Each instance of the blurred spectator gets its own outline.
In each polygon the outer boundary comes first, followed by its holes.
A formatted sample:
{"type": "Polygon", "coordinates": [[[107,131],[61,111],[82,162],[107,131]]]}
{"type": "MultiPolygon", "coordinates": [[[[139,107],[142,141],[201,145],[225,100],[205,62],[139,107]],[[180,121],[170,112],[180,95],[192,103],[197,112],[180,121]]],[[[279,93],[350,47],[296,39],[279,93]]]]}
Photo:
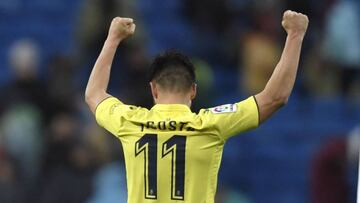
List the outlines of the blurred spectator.
{"type": "Polygon", "coordinates": [[[81,8],[81,14],[79,18],[76,33],[77,42],[80,59],[79,61],[81,66],[85,66],[82,76],[85,76],[83,80],[86,81],[95,60],[103,45],[108,33],[108,29],[112,19],[117,16],[124,17],[129,17],[134,19],[136,24],[136,34],[132,37],[131,41],[122,43],[118,50],[121,54],[115,56],[112,70],[113,70],[111,83],[116,83],[115,88],[111,85],[111,91],[115,96],[119,96],[120,89],[122,90],[121,95],[125,102],[148,107],[152,105],[152,98],[149,97],[147,78],[147,70],[145,66],[148,64],[146,51],[144,50],[145,44],[144,27],[142,24],[142,18],[137,14],[136,1],[128,0],[88,0],[81,8]],[[129,84],[131,88],[119,89],[129,84]],[[133,94],[134,90],[133,87],[140,92],[133,94]],[[123,82],[120,86],[119,81],[123,82]],[[140,79],[134,80],[135,77],[140,79]],[[130,90],[131,94],[127,94],[130,90]]]}
{"type": "Polygon", "coordinates": [[[123,158],[122,151],[119,146],[120,146],[119,140],[112,135],[104,133],[104,130],[99,128],[95,123],[91,123],[93,124],[86,127],[85,132],[87,136],[87,141],[90,148],[92,152],[94,161],[98,168],[92,180],[93,192],[90,198],[86,203],[102,203],[123,202],[127,202],[127,191],[124,162],[123,158]]]}
{"type": "Polygon", "coordinates": [[[304,77],[304,82],[306,87],[308,91],[312,97],[318,96],[322,96],[333,97],[338,95],[338,90],[339,86],[337,82],[336,83],[338,76],[334,68],[332,64],[327,62],[322,59],[323,58],[321,48],[318,44],[314,44],[314,46],[309,49],[307,53],[305,53],[303,57],[304,61],[303,67],[304,77]]]}
{"type": "Polygon", "coordinates": [[[120,85],[121,94],[121,98],[124,98],[127,103],[148,108],[151,108],[153,104],[153,101],[150,89],[148,74],[149,70],[150,60],[147,55],[144,46],[139,44],[133,44],[128,46],[126,52],[122,53],[125,59],[126,66],[121,68],[122,80],[125,82],[120,85]]]}
{"type": "Polygon", "coordinates": [[[47,111],[47,96],[44,90],[44,86],[40,81],[38,77],[39,58],[40,56],[37,46],[32,40],[17,40],[10,49],[9,58],[12,70],[14,73],[14,80],[4,87],[1,91],[2,98],[7,98],[0,101],[0,112],[2,116],[0,120],[0,128],[1,129],[6,152],[18,162],[19,168],[19,176],[25,180],[25,184],[32,184],[36,179],[39,172],[39,166],[43,148],[42,141],[42,120],[47,111]]]}
{"type": "Polygon", "coordinates": [[[265,1],[257,0],[253,6],[251,8],[251,14],[250,12],[251,17],[249,21],[250,21],[250,24],[248,28],[250,32],[252,31],[259,32],[276,41],[279,38],[280,34],[284,32],[281,28],[280,23],[280,19],[282,19],[281,5],[277,3],[274,1],[265,1]]]}
{"type": "Polygon", "coordinates": [[[64,167],[69,165],[69,158],[71,151],[72,145],[79,139],[80,139],[78,134],[79,130],[79,125],[78,127],[79,122],[75,119],[73,115],[68,113],[63,113],[55,115],[52,120],[49,127],[46,138],[46,146],[43,167],[43,174],[47,174],[60,167],[64,167]]]}
{"type": "Polygon", "coordinates": [[[12,106],[14,106],[20,103],[25,103],[29,104],[33,106],[41,111],[41,113],[46,114],[48,105],[46,92],[44,86],[40,80],[38,72],[39,71],[40,51],[38,47],[34,41],[27,39],[20,39],[13,44],[10,49],[9,54],[9,60],[14,77],[14,79],[7,85],[1,89],[1,93],[3,98],[8,98],[0,101],[0,113],[12,106]]]}
{"type": "Polygon", "coordinates": [[[68,202],[69,203],[84,203],[89,199],[92,192],[92,180],[95,169],[95,165],[93,153],[84,136],[82,135],[80,123],[72,113],[63,112],[54,116],[49,128],[48,135],[46,154],[43,165],[43,175],[41,181],[41,187],[38,202],[43,203],[51,202],[56,203],[68,202]]]}
{"type": "Polygon", "coordinates": [[[350,0],[339,0],[329,12],[326,24],[324,52],[326,59],[331,63],[339,67],[340,79],[340,87],[343,94],[349,96],[353,95],[353,91],[360,89],[354,87],[355,83],[358,79],[360,74],[360,18],[359,2],[350,0]]]}
{"type": "Polygon", "coordinates": [[[48,114],[50,114],[48,120],[50,120],[52,116],[57,114],[59,112],[71,112],[75,111],[76,107],[74,103],[75,98],[76,94],[75,77],[75,73],[74,62],[70,57],[58,55],[53,57],[49,65],[49,74],[47,77],[47,90],[49,98],[48,97],[50,104],[48,114]]]}
{"type": "Polygon", "coordinates": [[[95,58],[102,46],[105,39],[107,35],[109,26],[112,19],[117,16],[134,18],[137,25],[135,39],[143,39],[142,33],[141,18],[139,18],[136,12],[135,3],[137,2],[130,0],[87,0],[81,9],[81,13],[77,29],[77,42],[79,43],[80,53],[82,57],[88,62],[89,58],[95,58]]]}
{"type": "Polygon", "coordinates": [[[311,202],[316,203],[338,203],[342,202],[344,203],[349,202],[348,197],[346,181],[347,181],[346,174],[346,143],[344,139],[340,139],[338,140],[334,140],[326,144],[319,152],[315,157],[312,172],[311,182],[312,194],[311,202]]]}
{"type": "Polygon", "coordinates": [[[260,92],[264,88],[274,69],[279,59],[281,54],[279,45],[272,39],[264,34],[260,32],[254,32],[248,34],[244,39],[242,43],[242,66],[241,76],[242,86],[247,94],[254,94],[260,92]]]}
{"type": "Polygon", "coordinates": [[[214,80],[215,80],[213,71],[210,65],[205,61],[199,58],[193,58],[192,61],[195,67],[196,74],[197,94],[196,98],[193,103],[192,108],[195,112],[199,111],[202,108],[206,108],[211,106],[215,104],[213,103],[214,99],[214,94],[213,90],[214,84],[214,80]]]}
{"type": "Polygon", "coordinates": [[[241,72],[240,70],[241,78],[241,83],[240,85],[246,94],[255,94],[262,90],[265,86],[280,58],[281,48],[277,40],[279,28],[279,22],[278,17],[275,13],[274,10],[280,9],[270,1],[265,4],[259,3],[255,4],[253,12],[253,21],[251,30],[242,36],[241,43],[240,62],[241,72]]]}
{"type": "Polygon", "coordinates": [[[77,142],[72,145],[69,151],[67,159],[68,165],[59,166],[51,171],[44,180],[43,185],[43,190],[40,199],[39,203],[65,203],[63,202],[72,203],[82,203],[86,202],[89,198],[92,192],[91,179],[92,181],[93,169],[92,162],[89,149],[81,142],[77,142]]]}
{"type": "Polygon", "coordinates": [[[93,182],[94,188],[94,192],[90,200],[86,203],[104,203],[123,202],[127,202],[127,190],[125,172],[125,166],[119,162],[113,162],[106,164],[102,167],[98,171],[95,175],[93,182]]]}
{"type": "Polygon", "coordinates": [[[360,140],[360,127],[351,132],[347,138],[339,138],[331,140],[323,146],[317,154],[314,160],[311,177],[311,201],[315,203],[326,203],[355,202],[356,190],[356,181],[359,156],[360,140]]]}
{"type": "Polygon", "coordinates": [[[35,109],[30,105],[21,105],[19,104],[6,111],[1,120],[0,127],[4,137],[5,150],[17,161],[19,162],[20,171],[22,178],[30,182],[34,181],[38,174],[41,158],[43,145],[42,140],[41,114],[35,109]]]}
{"type": "Polygon", "coordinates": [[[10,47],[9,58],[9,60],[12,68],[17,79],[21,80],[25,80],[36,79],[37,75],[40,57],[39,49],[35,42],[29,39],[21,39],[17,41],[10,47]]]}

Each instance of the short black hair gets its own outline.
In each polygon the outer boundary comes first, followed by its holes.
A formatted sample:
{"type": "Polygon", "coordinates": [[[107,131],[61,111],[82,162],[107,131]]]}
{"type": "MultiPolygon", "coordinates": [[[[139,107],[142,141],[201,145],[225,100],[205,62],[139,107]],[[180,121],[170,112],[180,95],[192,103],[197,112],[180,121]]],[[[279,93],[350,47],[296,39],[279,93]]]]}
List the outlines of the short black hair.
{"type": "Polygon", "coordinates": [[[166,90],[174,92],[184,92],[190,89],[193,83],[195,83],[196,78],[195,73],[195,68],[188,57],[181,53],[177,51],[173,50],[169,50],[157,56],[154,60],[150,67],[151,69],[149,80],[155,82],[159,85],[166,90]]]}

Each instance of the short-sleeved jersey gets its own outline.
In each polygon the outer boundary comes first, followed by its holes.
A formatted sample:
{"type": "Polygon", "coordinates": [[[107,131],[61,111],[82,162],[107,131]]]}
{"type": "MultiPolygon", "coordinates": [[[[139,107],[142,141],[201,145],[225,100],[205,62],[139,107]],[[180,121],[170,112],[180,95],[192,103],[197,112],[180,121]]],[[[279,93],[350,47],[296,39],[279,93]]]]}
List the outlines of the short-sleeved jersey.
{"type": "Polygon", "coordinates": [[[109,97],[99,104],[96,110],[96,119],[99,125],[105,128],[119,139],[123,145],[127,177],[128,203],[213,203],[216,191],[218,171],[220,166],[224,143],[229,137],[259,126],[259,114],[255,97],[251,97],[239,103],[229,104],[207,109],[202,109],[198,114],[191,112],[188,106],[177,104],[158,104],[149,110],[144,108],[124,104],[114,97],[109,97]]]}

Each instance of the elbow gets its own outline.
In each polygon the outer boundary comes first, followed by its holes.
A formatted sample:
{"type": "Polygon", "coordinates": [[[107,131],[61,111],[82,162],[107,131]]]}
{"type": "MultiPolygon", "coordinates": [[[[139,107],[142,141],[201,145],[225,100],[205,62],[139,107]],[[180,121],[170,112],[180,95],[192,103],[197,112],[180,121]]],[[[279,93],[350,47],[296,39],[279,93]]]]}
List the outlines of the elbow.
{"type": "Polygon", "coordinates": [[[90,96],[89,95],[85,93],[84,97],[85,103],[89,104],[90,100],[90,96]]]}
{"type": "Polygon", "coordinates": [[[93,112],[94,110],[99,103],[107,97],[110,96],[104,91],[103,91],[87,89],[85,92],[84,99],[86,103],[93,112]]]}
{"type": "Polygon", "coordinates": [[[278,106],[279,108],[283,107],[288,103],[289,97],[288,95],[283,95],[285,96],[280,96],[273,98],[273,101],[274,105],[278,106]]]}
{"type": "Polygon", "coordinates": [[[275,92],[269,91],[265,89],[265,90],[260,93],[259,92],[259,97],[261,97],[263,101],[263,103],[267,105],[267,106],[271,106],[273,108],[280,109],[278,108],[284,107],[288,102],[290,94],[279,92],[275,92]]]}
{"type": "Polygon", "coordinates": [[[274,107],[280,108],[286,105],[288,102],[290,94],[289,94],[285,92],[277,92],[269,91],[265,89],[262,93],[266,99],[268,104],[274,107]]]}
{"type": "Polygon", "coordinates": [[[90,91],[86,90],[85,93],[84,98],[85,102],[89,105],[92,103],[93,97],[93,96],[90,91]]]}
{"type": "Polygon", "coordinates": [[[96,103],[96,98],[93,94],[86,91],[84,97],[85,102],[89,108],[94,114],[95,112],[95,108],[97,104],[96,103]]]}

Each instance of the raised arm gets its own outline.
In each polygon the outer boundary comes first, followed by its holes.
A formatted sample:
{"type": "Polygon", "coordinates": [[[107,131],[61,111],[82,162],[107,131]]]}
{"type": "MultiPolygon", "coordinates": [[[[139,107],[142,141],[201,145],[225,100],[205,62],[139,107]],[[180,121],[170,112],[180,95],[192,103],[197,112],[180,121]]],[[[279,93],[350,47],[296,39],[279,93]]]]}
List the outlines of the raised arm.
{"type": "Polygon", "coordinates": [[[274,71],[264,90],[255,96],[256,100],[258,104],[260,116],[260,122],[262,122],[269,118],[273,113],[286,104],[291,93],[293,88],[296,77],[300,56],[302,43],[307,29],[309,20],[308,20],[307,16],[302,14],[291,11],[286,11],[284,14],[282,24],[287,33],[287,36],[285,46],[281,58],[274,71]]]}
{"type": "Polygon", "coordinates": [[[126,39],[126,38],[134,33],[136,25],[134,24],[133,19],[116,17],[112,20],[108,35],[101,52],[94,66],[89,79],[86,89],[85,96],[85,100],[91,110],[95,115],[95,111],[98,104],[105,99],[110,96],[107,92],[107,89],[109,81],[111,68],[112,64],[117,48],[122,40],[126,39]]]}

